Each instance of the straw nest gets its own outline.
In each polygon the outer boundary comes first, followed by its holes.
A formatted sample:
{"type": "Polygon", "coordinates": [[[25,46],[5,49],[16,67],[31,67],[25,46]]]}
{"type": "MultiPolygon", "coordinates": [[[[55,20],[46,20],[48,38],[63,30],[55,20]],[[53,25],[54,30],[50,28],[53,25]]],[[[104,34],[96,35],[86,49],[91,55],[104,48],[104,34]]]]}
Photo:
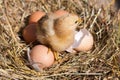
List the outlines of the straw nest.
{"type": "MultiPolygon", "coordinates": [[[[111,7],[111,3],[109,2],[100,8],[100,5],[93,4],[94,0],[42,0],[0,0],[0,79],[2,80],[6,80],[10,79],[15,80],[24,80],[22,79],[31,80],[79,80],[119,80],[120,76],[120,19],[119,12],[117,9],[116,11],[114,7],[111,7]],[[92,34],[94,38],[94,46],[90,51],[86,52],[80,52],[77,54],[67,53],[65,52],[59,56],[62,57],[61,61],[58,63],[53,64],[51,67],[46,69],[42,72],[37,72],[29,67],[29,63],[27,59],[26,52],[28,47],[32,45],[33,44],[26,44],[22,37],[21,33],[23,28],[28,24],[28,17],[31,13],[36,11],[41,10],[45,12],[49,12],[59,10],[59,9],[63,9],[69,11],[67,12],[75,13],[80,17],[84,20],[83,21],[80,26],[87,28],[92,34]]],[[[105,1],[103,0],[98,0],[101,1],[105,1]]],[[[110,1],[112,0],[107,0],[110,1]]]]}

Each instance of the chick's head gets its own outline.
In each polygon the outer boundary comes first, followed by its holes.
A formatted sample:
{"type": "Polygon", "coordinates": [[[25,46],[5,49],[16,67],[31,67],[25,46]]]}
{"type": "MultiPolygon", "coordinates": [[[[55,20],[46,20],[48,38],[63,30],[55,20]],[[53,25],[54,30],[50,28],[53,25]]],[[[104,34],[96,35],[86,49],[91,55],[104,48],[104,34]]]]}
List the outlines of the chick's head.
{"type": "Polygon", "coordinates": [[[78,22],[78,18],[79,19],[77,15],[71,14],[67,13],[69,14],[65,14],[57,19],[56,18],[54,25],[56,26],[54,28],[56,29],[54,30],[58,32],[55,32],[59,34],[60,33],[65,33],[65,35],[67,31],[68,32],[73,31],[74,32],[78,25],[76,22],[77,20],[78,22]]]}

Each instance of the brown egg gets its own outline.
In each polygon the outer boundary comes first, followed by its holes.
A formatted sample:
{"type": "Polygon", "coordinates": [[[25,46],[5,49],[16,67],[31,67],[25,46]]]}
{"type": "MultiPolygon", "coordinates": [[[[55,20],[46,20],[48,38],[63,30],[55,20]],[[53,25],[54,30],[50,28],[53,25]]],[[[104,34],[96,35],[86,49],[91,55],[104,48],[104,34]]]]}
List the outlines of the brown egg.
{"type": "Polygon", "coordinates": [[[57,16],[56,17],[64,16],[62,15],[69,13],[67,11],[63,10],[58,10],[53,13],[57,16]]]}
{"type": "Polygon", "coordinates": [[[36,25],[38,24],[33,23],[35,24],[30,24],[23,29],[23,33],[22,34],[24,39],[27,43],[34,42],[36,39],[36,25]]]}
{"type": "Polygon", "coordinates": [[[52,51],[48,51],[48,48],[46,46],[42,45],[38,45],[34,47],[33,47],[30,53],[30,59],[32,60],[29,60],[33,62],[30,62],[34,65],[32,65],[35,70],[39,71],[43,69],[43,68],[50,67],[54,62],[54,56],[52,51]]]}
{"type": "Polygon", "coordinates": [[[79,51],[86,51],[90,50],[93,46],[93,37],[90,32],[86,29],[81,29],[80,31],[76,33],[75,37],[75,41],[73,45],[74,50],[79,51]]]}
{"type": "Polygon", "coordinates": [[[29,19],[29,24],[32,23],[37,23],[37,21],[45,15],[45,12],[39,11],[35,11],[37,12],[32,13],[29,19]]]}

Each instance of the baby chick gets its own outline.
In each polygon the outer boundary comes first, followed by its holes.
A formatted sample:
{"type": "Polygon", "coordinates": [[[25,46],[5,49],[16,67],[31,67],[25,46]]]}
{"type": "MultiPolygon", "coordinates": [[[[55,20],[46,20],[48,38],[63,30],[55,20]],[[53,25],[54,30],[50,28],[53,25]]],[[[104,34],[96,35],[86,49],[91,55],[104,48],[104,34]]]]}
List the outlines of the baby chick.
{"type": "Polygon", "coordinates": [[[46,14],[43,18],[38,21],[37,32],[37,37],[38,41],[41,41],[39,42],[49,47],[54,51],[60,52],[63,51],[71,45],[74,41],[75,30],[77,26],[77,25],[76,21],[78,20],[78,16],[77,16],[73,14],[68,14],[70,13],[64,14],[64,15],[60,17],[57,17],[53,14],[55,13],[50,13],[46,14]]]}

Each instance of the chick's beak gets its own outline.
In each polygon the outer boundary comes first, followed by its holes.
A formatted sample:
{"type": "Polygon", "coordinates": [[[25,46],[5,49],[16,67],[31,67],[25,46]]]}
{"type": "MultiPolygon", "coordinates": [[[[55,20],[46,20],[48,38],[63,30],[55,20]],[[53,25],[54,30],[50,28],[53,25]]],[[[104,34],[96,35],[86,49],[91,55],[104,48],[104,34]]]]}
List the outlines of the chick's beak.
{"type": "Polygon", "coordinates": [[[83,19],[79,17],[78,20],[77,19],[75,23],[79,26],[76,27],[76,31],[78,31],[84,27],[82,26],[80,26],[83,21],[83,19]]]}
{"type": "Polygon", "coordinates": [[[79,24],[78,25],[82,23],[84,21],[80,18],[78,18],[78,19],[75,23],[79,24]]]}

